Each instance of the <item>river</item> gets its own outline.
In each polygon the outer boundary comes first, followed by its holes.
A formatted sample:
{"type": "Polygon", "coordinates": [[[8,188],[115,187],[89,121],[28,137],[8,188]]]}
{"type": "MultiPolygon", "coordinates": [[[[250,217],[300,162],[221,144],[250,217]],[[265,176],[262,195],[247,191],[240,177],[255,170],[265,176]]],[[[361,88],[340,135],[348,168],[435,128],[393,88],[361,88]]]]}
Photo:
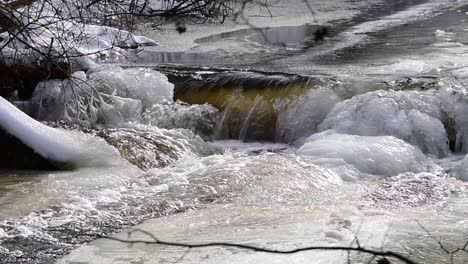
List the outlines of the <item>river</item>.
{"type": "MultiPolygon", "coordinates": [[[[441,244],[450,251],[463,247],[468,239],[468,195],[466,182],[468,178],[468,52],[468,1],[317,1],[315,16],[298,1],[285,0],[272,7],[274,23],[260,15],[252,16],[251,23],[261,28],[254,29],[231,22],[220,25],[195,25],[185,34],[177,35],[169,28],[148,34],[160,40],[161,45],[136,52],[128,61],[113,61],[125,69],[96,76],[117,86],[121,82],[130,82],[132,77],[121,77],[139,67],[156,69],[168,75],[171,86],[158,79],[171,93],[150,93],[142,95],[152,106],[131,122],[84,132],[88,135],[105,139],[81,147],[91,149],[88,159],[112,159],[111,165],[85,166],[66,172],[2,171],[0,179],[0,262],[7,263],[349,263],[368,263],[372,256],[341,251],[308,251],[285,256],[221,247],[193,249],[140,244],[130,245],[102,238],[109,235],[124,239],[153,239],[146,234],[134,230],[144,230],[163,240],[190,243],[221,242],[245,244],[274,249],[290,249],[308,246],[356,246],[397,252],[419,263],[451,263],[451,258],[441,244]],[[324,41],[314,42],[314,31],[324,24],[331,31],[324,41]],[[162,98],[172,95],[181,101],[167,103],[162,98]],[[119,149],[121,156],[108,150],[109,144],[119,149]]],[[[468,253],[459,252],[453,256],[453,263],[468,263],[468,253]]],[[[63,129],[63,123],[47,123],[63,129]]],[[[136,84],[148,85],[144,82],[137,78],[136,84]]]]}

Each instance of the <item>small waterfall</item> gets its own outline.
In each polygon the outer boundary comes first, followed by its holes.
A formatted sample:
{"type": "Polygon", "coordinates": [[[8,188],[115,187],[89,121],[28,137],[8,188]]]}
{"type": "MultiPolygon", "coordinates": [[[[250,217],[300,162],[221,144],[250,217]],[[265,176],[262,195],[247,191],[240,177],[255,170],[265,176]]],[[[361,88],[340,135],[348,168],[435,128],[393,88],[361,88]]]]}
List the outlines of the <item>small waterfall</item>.
{"type": "Polygon", "coordinates": [[[236,103],[239,99],[243,99],[243,95],[241,93],[241,89],[236,89],[233,94],[229,97],[227,105],[220,118],[216,125],[214,135],[215,133],[215,138],[225,138],[229,137],[229,131],[228,120],[232,111],[233,110],[236,103]]]}
{"type": "Polygon", "coordinates": [[[264,73],[258,72],[219,70],[222,72],[202,72],[198,76],[172,77],[175,85],[175,99],[190,104],[209,104],[218,109],[220,113],[214,132],[214,138],[223,139],[235,139],[248,140],[252,139],[271,140],[276,140],[276,122],[279,114],[275,103],[278,99],[287,99],[300,97],[316,86],[312,84],[312,78],[303,76],[274,73],[264,73]]]}
{"type": "Polygon", "coordinates": [[[255,98],[253,103],[243,123],[240,131],[239,138],[241,140],[245,140],[248,127],[249,127],[250,121],[251,118],[254,111],[259,103],[263,98],[261,95],[257,95],[255,98]]]}

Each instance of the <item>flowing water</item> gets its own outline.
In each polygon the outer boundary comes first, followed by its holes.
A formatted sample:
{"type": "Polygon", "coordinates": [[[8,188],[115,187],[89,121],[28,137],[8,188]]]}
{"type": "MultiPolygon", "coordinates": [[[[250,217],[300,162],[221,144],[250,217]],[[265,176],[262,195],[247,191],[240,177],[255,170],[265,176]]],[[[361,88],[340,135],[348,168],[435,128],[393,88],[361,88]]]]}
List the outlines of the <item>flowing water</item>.
{"type": "MultiPolygon", "coordinates": [[[[221,247],[194,249],[139,244],[131,245],[101,238],[107,234],[126,239],[153,239],[146,234],[132,230],[145,230],[164,240],[190,243],[217,242],[241,243],[274,249],[291,249],[304,246],[355,246],[394,251],[410,257],[418,263],[452,263],[448,251],[463,247],[468,239],[468,156],[468,1],[428,1],[318,1],[320,19],[329,14],[330,35],[321,43],[312,40],[317,24],[301,20],[298,26],[286,24],[260,30],[243,29],[200,37],[189,52],[148,50],[134,56],[138,64],[167,73],[169,79],[148,70],[112,68],[80,77],[109,95],[99,102],[94,98],[81,102],[89,106],[67,111],[50,94],[38,92],[31,102],[16,102],[25,111],[47,121],[67,118],[80,121],[78,125],[56,122],[46,122],[51,126],[73,130],[99,139],[88,159],[112,158],[112,164],[104,166],[85,166],[66,172],[0,171],[0,263],[349,263],[368,263],[372,256],[338,251],[311,251],[288,255],[275,255],[221,247]],[[155,65],[162,62],[187,64],[183,67],[155,65]],[[47,103],[36,109],[34,99],[47,103]],[[94,121],[102,125],[88,127],[94,121]],[[119,152],[108,151],[110,145],[119,152]],[[230,68],[209,68],[214,65],[230,68]],[[142,115],[132,115],[138,109],[142,115]]],[[[468,253],[459,252],[453,256],[453,263],[468,263],[468,253]]],[[[57,83],[44,83],[49,88],[57,83]]]]}

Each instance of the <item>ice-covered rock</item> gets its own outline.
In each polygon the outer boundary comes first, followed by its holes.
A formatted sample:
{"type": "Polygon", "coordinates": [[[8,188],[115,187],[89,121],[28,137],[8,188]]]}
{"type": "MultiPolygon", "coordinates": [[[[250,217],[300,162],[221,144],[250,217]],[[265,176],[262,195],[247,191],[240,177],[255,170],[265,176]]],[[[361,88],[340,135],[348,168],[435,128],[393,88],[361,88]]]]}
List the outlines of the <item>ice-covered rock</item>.
{"type": "Polygon", "coordinates": [[[47,80],[38,84],[32,98],[25,108],[26,112],[40,120],[53,121],[62,120],[80,123],[84,125],[93,125],[98,124],[116,125],[138,119],[144,108],[157,104],[171,102],[173,98],[173,84],[169,83],[166,76],[156,71],[148,69],[131,69],[125,70],[118,67],[104,67],[91,73],[88,78],[84,72],[75,72],[71,78],[63,80],[47,80]]]}
{"type": "Polygon", "coordinates": [[[95,134],[104,139],[111,145],[118,149],[123,158],[143,170],[147,170],[167,166],[174,163],[183,158],[194,157],[208,155],[215,153],[216,149],[188,130],[182,129],[175,129],[167,130],[152,126],[138,125],[134,124],[124,128],[112,129],[99,129],[95,134]]]}
{"type": "Polygon", "coordinates": [[[143,68],[124,69],[116,67],[114,68],[107,68],[91,73],[89,77],[90,81],[95,88],[100,92],[108,94],[114,94],[120,97],[140,100],[145,108],[150,107],[155,104],[159,104],[171,102],[173,101],[174,89],[174,85],[168,81],[168,78],[163,74],[151,69],[143,68]]]}
{"type": "Polygon", "coordinates": [[[319,131],[332,129],[338,132],[364,136],[371,136],[390,135],[406,141],[417,146],[424,152],[439,157],[445,156],[449,153],[448,140],[444,126],[442,122],[441,105],[441,101],[435,91],[424,92],[412,91],[376,91],[357,96],[337,104],[333,110],[329,113],[325,119],[319,126],[319,131]]]}
{"type": "Polygon", "coordinates": [[[31,118],[4,99],[0,96],[0,128],[19,140],[47,160],[60,163],[69,167],[106,166],[114,165],[122,161],[118,157],[118,152],[103,141],[93,137],[77,132],[59,130],[46,126],[31,118]]]}
{"type": "Polygon", "coordinates": [[[419,172],[424,170],[430,163],[426,157],[420,150],[409,144],[393,136],[362,136],[342,134],[337,134],[332,131],[327,131],[315,134],[306,139],[304,144],[295,153],[315,164],[332,168],[338,170],[340,175],[346,180],[354,180],[378,176],[394,176],[406,172],[419,172]]]}

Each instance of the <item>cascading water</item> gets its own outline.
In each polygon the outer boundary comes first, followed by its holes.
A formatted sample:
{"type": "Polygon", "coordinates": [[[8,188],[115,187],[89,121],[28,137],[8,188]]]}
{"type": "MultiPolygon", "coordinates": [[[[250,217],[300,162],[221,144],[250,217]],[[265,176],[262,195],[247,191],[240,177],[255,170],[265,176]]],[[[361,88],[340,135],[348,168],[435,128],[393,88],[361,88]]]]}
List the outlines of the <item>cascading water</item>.
{"type": "MultiPolygon", "coordinates": [[[[141,233],[127,234],[135,226],[168,241],[187,242],[232,242],[277,249],[289,249],[305,246],[355,246],[357,241],[364,247],[399,252],[419,263],[450,263],[450,257],[421,225],[450,249],[463,246],[467,241],[468,119],[466,44],[466,22],[462,18],[468,7],[464,1],[441,3],[437,1],[398,1],[396,9],[389,9],[389,2],[379,2],[365,18],[356,18],[332,33],[328,41],[306,48],[291,41],[283,50],[263,44],[271,57],[269,63],[251,64],[252,68],[296,72],[300,74],[199,67],[103,67],[75,74],[71,80],[62,81],[52,80],[41,83],[30,101],[14,102],[23,111],[45,123],[39,124],[15,110],[8,102],[0,101],[0,127],[47,159],[73,165],[74,171],[2,171],[0,179],[0,261],[9,263],[252,263],[368,263],[371,256],[337,251],[316,251],[280,256],[228,248],[186,249],[141,244],[129,245],[99,238],[110,235],[125,239],[152,239],[141,233]],[[404,37],[421,28],[429,30],[416,45],[404,37]],[[395,43],[417,48],[408,52],[394,47],[395,43]],[[374,43],[383,51],[364,53],[374,43]],[[404,29],[402,36],[393,34],[404,29]]],[[[453,256],[454,263],[467,263],[468,256],[462,252],[453,256]]],[[[322,1],[323,9],[341,10],[331,1],[322,1]]]]}

